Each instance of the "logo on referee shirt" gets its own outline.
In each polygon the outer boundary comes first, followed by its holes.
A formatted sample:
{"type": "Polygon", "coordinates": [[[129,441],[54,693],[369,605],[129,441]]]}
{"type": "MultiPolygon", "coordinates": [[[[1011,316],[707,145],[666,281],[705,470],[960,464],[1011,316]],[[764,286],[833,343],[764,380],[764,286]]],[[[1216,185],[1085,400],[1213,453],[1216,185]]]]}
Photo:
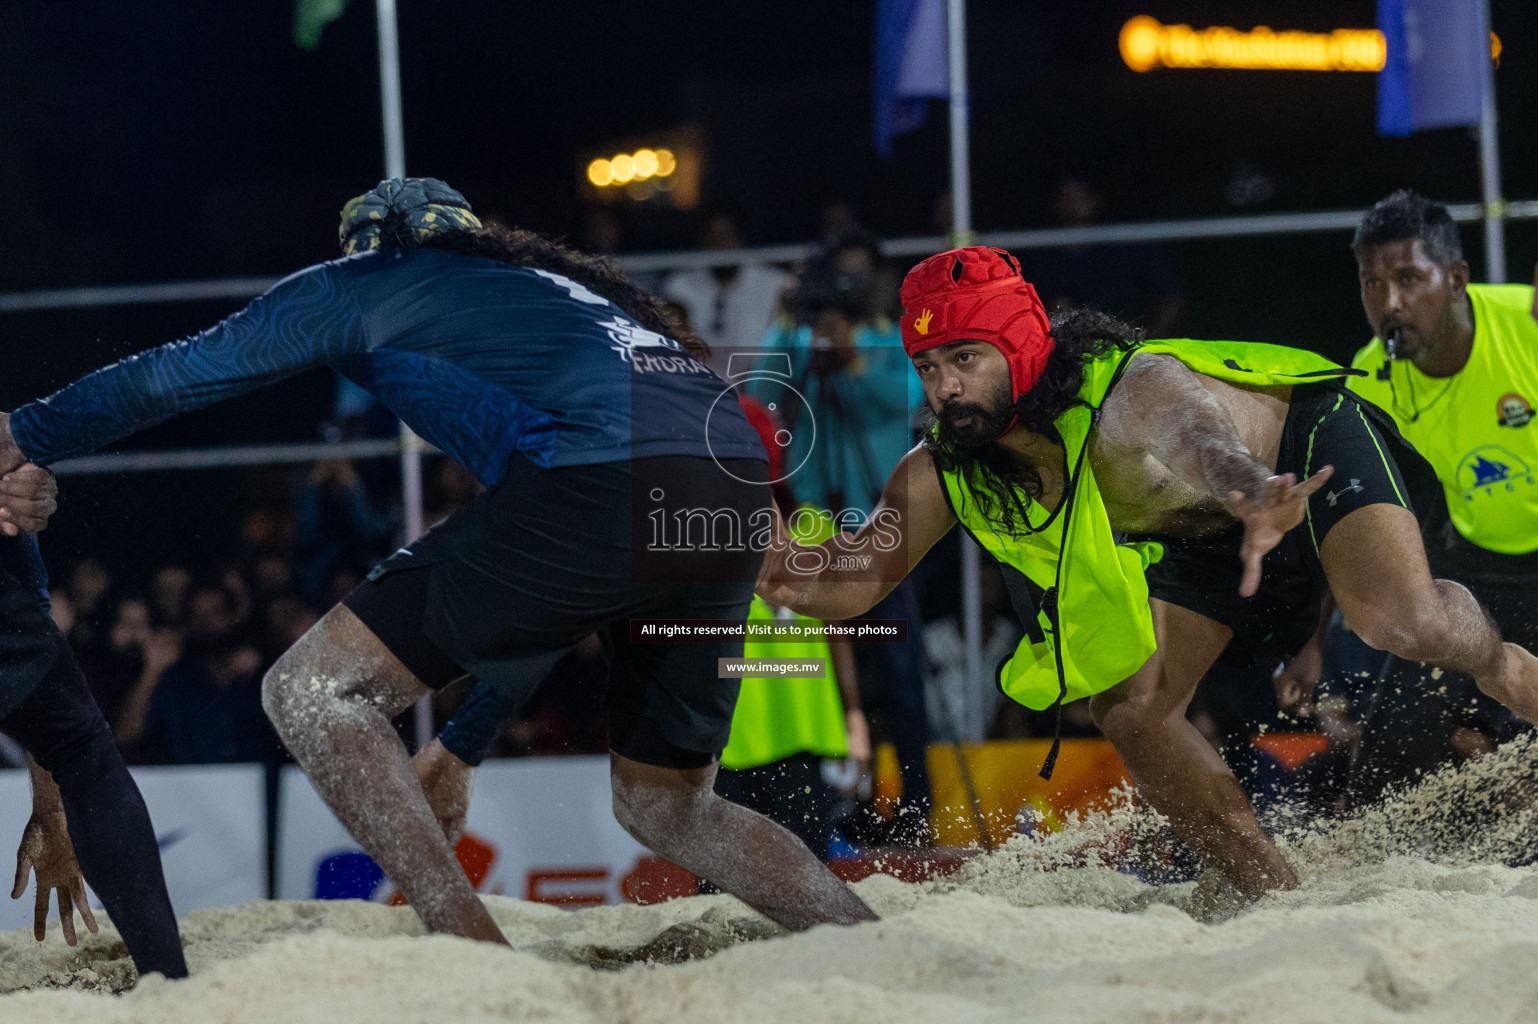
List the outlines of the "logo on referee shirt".
{"type": "Polygon", "coordinates": [[[1526,462],[1508,449],[1494,445],[1483,445],[1468,453],[1461,461],[1457,471],[1457,482],[1463,492],[1466,501],[1474,501],[1477,496],[1514,492],[1520,487],[1538,485],[1538,478],[1526,462]]]}
{"type": "Polygon", "coordinates": [[[1498,403],[1498,425],[1515,428],[1527,425],[1533,418],[1533,408],[1525,398],[1519,394],[1513,392],[1502,395],[1498,403]]]}

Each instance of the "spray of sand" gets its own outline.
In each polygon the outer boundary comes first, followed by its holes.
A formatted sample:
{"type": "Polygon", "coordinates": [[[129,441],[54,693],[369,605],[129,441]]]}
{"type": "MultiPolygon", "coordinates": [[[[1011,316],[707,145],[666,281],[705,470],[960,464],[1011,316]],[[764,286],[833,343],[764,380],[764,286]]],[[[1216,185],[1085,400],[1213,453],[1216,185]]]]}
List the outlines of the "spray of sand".
{"type": "Polygon", "coordinates": [[[1538,788],[1538,742],[1521,742],[1455,770],[1445,771],[1359,815],[1295,828],[1282,841],[1304,884],[1215,923],[1191,916],[1194,886],[1152,884],[1168,851],[1167,831],[1158,817],[1125,797],[1057,832],[1022,833],[995,854],[977,857],[951,878],[916,886],[877,876],[857,888],[883,919],[871,924],[788,935],[728,896],[696,897],[653,907],[607,907],[573,913],[493,896],[486,901],[513,950],[427,936],[410,910],[363,903],[265,903],[189,913],[182,920],[193,978],[174,984],[153,977],[115,998],[134,978],[120,942],[108,926],[71,952],[54,931],[41,947],[20,931],[0,938],[0,1018],[37,1024],[240,1021],[328,1022],[549,1020],[650,1022],[1019,1020],[1109,1021],[1532,1021],[1538,1005],[1538,871],[1528,864],[1538,849],[1533,794],[1538,788]]]}

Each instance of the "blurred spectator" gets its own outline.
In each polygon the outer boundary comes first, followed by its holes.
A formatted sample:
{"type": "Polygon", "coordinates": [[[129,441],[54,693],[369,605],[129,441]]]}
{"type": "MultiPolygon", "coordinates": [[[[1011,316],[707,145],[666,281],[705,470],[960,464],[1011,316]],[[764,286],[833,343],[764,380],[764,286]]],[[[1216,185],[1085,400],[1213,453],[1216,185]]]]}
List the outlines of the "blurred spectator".
{"type": "MultiPolygon", "coordinates": [[[[791,438],[785,457],[796,501],[832,511],[841,528],[856,528],[871,512],[887,479],[913,442],[912,419],[921,395],[895,323],[882,314],[875,292],[882,266],[875,237],[861,231],[832,240],[804,265],[793,295],[795,323],[770,330],[764,348],[790,355],[791,380],[758,379],[753,395],[778,415],[791,438]]],[[[916,579],[906,579],[862,618],[904,620],[909,624],[906,642],[856,644],[859,677],[869,683],[864,705],[896,746],[904,793],[891,841],[926,842],[930,788],[927,767],[928,724],[923,679],[926,662],[916,579]]]]}
{"type": "MultiPolygon", "coordinates": [[[[775,315],[789,275],[776,268],[759,264],[725,264],[705,269],[677,271],[667,277],[662,288],[663,294],[684,306],[695,333],[716,350],[755,349],[761,345],[775,315]]],[[[727,213],[718,213],[709,218],[700,244],[703,249],[715,251],[742,248],[743,241],[734,219],[727,213]]],[[[710,364],[725,376],[726,369],[724,352],[710,364]]]]}
{"type": "Polygon", "coordinates": [[[274,554],[265,554],[255,558],[251,566],[252,596],[256,602],[264,605],[271,601],[296,589],[297,580],[293,565],[287,560],[274,554]]]}
{"type": "Polygon", "coordinates": [[[137,597],[126,597],[117,602],[113,619],[103,643],[76,649],[78,662],[96,701],[108,723],[117,721],[144,667],[144,648],[152,632],[149,602],[137,597]]]}
{"type": "Polygon", "coordinates": [[[66,636],[72,631],[75,618],[73,605],[66,592],[61,590],[50,593],[50,615],[56,627],[66,636]]]}
{"type": "MultiPolygon", "coordinates": [[[[1119,243],[1106,245],[1083,244],[1025,254],[1022,260],[1027,278],[1034,283],[1041,298],[1050,311],[1086,306],[1104,311],[1142,327],[1150,338],[1173,337],[1181,328],[1187,305],[1168,253],[1156,245],[1119,243]]],[[[1085,179],[1069,176],[1060,181],[1053,207],[1055,218],[1063,227],[1087,227],[1101,222],[1104,203],[1098,189],[1085,179]]]]}
{"type": "Polygon", "coordinates": [[[191,589],[192,579],[190,572],[182,566],[172,565],[163,567],[153,574],[151,585],[151,616],[158,627],[178,627],[183,622],[187,597],[191,589]]]}
{"type": "Polygon", "coordinates": [[[260,707],[262,658],[256,648],[240,641],[242,622],[237,615],[237,597],[220,585],[204,585],[189,596],[185,631],[179,643],[171,633],[155,634],[145,646],[145,666],[119,731],[119,741],[136,749],[141,757],[176,764],[198,764],[272,760],[281,751],[260,707]]]}
{"type": "Polygon", "coordinates": [[[111,576],[102,564],[94,558],[84,558],[72,567],[61,590],[68,603],[72,618],[71,628],[65,631],[72,645],[78,649],[93,646],[106,628],[105,618],[108,613],[103,601],[113,585],[111,576]]]}
{"type": "Polygon", "coordinates": [[[762,342],[765,350],[789,354],[793,378],[785,381],[758,379],[752,395],[776,411],[792,438],[785,453],[797,499],[837,512],[848,508],[869,514],[887,478],[913,443],[912,417],[921,397],[896,324],[877,308],[873,291],[881,264],[875,238],[863,231],[836,240],[806,262],[792,296],[795,322],[772,328],[762,342]]]}
{"type": "Polygon", "coordinates": [[[376,510],[352,460],[336,459],[317,461],[298,497],[297,542],[303,561],[301,589],[310,599],[330,604],[352,588],[344,583],[350,579],[354,586],[370,568],[388,554],[396,532],[395,518],[376,510]]]}
{"type": "Polygon", "coordinates": [[[834,201],[825,206],[822,213],[820,239],[825,244],[832,244],[861,230],[859,219],[852,205],[844,201],[834,201]]]}

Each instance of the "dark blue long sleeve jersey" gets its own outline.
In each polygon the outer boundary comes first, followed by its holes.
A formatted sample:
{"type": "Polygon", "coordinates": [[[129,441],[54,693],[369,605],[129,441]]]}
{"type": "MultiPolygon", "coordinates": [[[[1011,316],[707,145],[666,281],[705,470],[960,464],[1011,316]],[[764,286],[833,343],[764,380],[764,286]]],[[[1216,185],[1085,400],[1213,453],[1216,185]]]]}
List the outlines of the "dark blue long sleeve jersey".
{"type": "Polygon", "coordinates": [[[380,399],[420,435],[463,463],[485,484],[495,484],[515,450],[545,468],[666,455],[763,459],[765,450],[734,398],[719,401],[728,386],[675,341],[645,329],[608,300],[561,275],[436,249],[376,250],[297,272],[212,329],[114,363],[12,413],[11,428],[22,453],[40,465],[83,454],[173,416],[251,391],[313,366],[327,364],[380,399]]]}

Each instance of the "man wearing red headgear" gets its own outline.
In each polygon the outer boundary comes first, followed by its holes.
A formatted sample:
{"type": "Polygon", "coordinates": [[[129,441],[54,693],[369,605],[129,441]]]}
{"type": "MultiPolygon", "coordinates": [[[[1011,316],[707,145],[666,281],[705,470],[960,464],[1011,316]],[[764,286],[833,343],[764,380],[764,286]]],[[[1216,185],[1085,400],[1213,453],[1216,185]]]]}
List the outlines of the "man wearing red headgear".
{"type": "Polygon", "coordinates": [[[1196,684],[1219,656],[1273,665],[1295,653],[1316,630],[1327,587],[1358,634],[1377,648],[1472,674],[1484,690],[1530,720],[1538,718],[1538,658],[1501,638],[1466,588],[1431,577],[1409,493],[1439,495],[1429,470],[1379,410],[1349,393],[1340,382],[1354,373],[1302,350],[1239,342],[1153,341],[1106,315],[1078,309],[1051,321],[1015,260],[1004,251],[971,246],[932,257],[911,270],[903,286],[903,339],[937,422],[890,478],[870,525],[808,549],[779,536],[761,574],[759,592],[769,600],[821,618],[852,618],[882,597],[958,521],[999,563],[1028,635],[997,675],[1005,694],[1043,710],[1088,695],[1095,720],[1121,753],[1142,794],[1242,897],[1297,884],[1295,875],[1262,830],[1230,770],[1183,715],[1196,684]],[[882,543],[881,529],[900,523],[901,544],[882,543]]]}

